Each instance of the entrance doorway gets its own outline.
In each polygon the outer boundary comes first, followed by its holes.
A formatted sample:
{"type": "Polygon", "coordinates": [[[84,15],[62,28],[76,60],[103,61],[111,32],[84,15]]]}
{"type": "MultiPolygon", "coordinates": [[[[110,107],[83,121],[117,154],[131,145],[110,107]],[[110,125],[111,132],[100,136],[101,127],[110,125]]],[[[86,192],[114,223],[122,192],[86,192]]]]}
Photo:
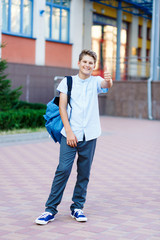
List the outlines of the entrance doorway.
{"type": "MultiPolygon", "coordinates": [[[[97,54],[97,64],[94,73],[94,75],[99,75],[103,77],[103,71],[105,70],[109,71],[112,75],[113,80],[115,79],[116,71],[116,59],[117,39],[117,26],[105,25],[96,24],[92,26],[92,50],[96,52],[97,54]]],[[[120,57],[120,61],[121,79],[124,80],[126,79],[127,63],[126,59],[127,51],[127,28],[122,28],[121,31],[121,38],[120,57]]]]}

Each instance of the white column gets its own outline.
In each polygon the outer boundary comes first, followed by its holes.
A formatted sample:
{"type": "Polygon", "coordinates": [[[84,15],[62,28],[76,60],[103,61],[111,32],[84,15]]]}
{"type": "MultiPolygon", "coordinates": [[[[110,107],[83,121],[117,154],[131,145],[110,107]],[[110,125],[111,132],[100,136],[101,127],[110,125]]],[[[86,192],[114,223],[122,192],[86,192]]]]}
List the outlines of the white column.
{"type": "Polygon", "coordinates": [[[44,65],[45,63],[45,0],[40,0],[42,1],[36,0],[34,2],[34,10],[33,31],[33,37],[37,38],[36,39],[35,62],[36,65],[44,65]]]}
{"type": "Polygon", "coordinates": [[[72,68],[78,68],[77,64],[79,55],[82,50],[83,46],[83,7],[84,1],[82,0],[73,0],[71,1],[70,12],[70,41],[73,45],[72,50],[72,68]]]}
{"type": "Polygon", "coordinates": [[[142,70],[141,75],[142,77],[146,77],[146,49],[147,33],[147,20],[145,19],[143,19],[142,34],[142,50],[141,54],[142,58],[142,70]]]}
{"type": "MultiPolygon", "coordinates": [[[[0,46],[2,43],[2,4],[0,0],[0,46]]],[[[0,49],[0,59],[1,57],[1,47],[0,49]]]]}
{"type": "Polygon", "coordinates": [[[93,22],[92,18],[93,14],[93,4],[90,0],[86,0],[84,5],[84,9],[83,26],[84,31],[83,40],[83,49],[90,49],[92,48],[91,43],[92,45],[91,30],[93,22]]]}
{"type": "Polygon", "coordinates": [[[159,55],[159,50],[160,46],[159,46],[160,28],[160,2],[157,0],[153,0],[153,4],[152,19],[152,29],[151,46],[151,62],[150,71],[150,75],[153,81],[158,81],[158,75],[159,55]]]}
{"type": "Polygon", "coordinates": [[[136,50],[138,46],[138,17],[133,15],[132,16],[132,21],[129,33],[129,53],[128,70],[128,75],[132,77],[133,76],[134,78],[137,74],[137,55],[134,55],[134,50],[136,50]]]}

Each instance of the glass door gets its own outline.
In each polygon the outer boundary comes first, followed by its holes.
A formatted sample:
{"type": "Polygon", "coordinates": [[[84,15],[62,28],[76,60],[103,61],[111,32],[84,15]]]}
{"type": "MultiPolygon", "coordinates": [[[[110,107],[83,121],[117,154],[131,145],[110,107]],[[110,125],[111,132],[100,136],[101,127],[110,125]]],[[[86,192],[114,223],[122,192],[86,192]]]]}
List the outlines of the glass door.
{"type": "MultiPolygon", "coordinates": [[[[92,50],[96,52],[97,54],[97,64],[94,73],[94,75],[99,75],[103,77],[103,70],[107,70],[112,74],[112,78],[115,79],[116,71],[116,60],[117,40],[117,27],[109,25],[93,25],[92,28],[92,50]]],[[[121,79],[124,80],[126,76],[126,59],[127,39],[127,30],[122,28],[121,33],[121,40],[120,59],[121,79]]]]}

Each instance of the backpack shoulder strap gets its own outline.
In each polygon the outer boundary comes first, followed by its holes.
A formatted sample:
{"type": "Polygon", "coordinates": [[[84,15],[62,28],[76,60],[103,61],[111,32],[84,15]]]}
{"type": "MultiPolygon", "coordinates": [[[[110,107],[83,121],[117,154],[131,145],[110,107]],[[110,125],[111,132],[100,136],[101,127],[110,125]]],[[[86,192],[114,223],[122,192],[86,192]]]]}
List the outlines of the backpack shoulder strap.
{"type": "Polygon", "coordinates": [[[67,80],[68,92],[67,93],[68,99],[68,103],[70,106],[71,108],[70,101],[71,94],[72,86],[72,77],[70,76],[66,76],[67,80]]]}

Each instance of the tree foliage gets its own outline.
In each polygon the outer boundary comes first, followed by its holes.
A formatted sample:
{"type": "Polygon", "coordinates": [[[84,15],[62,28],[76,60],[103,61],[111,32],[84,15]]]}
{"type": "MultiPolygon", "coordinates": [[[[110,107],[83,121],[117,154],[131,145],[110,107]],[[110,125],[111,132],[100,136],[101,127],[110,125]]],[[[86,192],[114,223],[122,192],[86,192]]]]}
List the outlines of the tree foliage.
{"type": "Polygon", "coordinates": [[[5,70],[7,69],[7,64],[6,60],[2,59],[0,59],[0,111],[6,111],[11,109],[15,107],[18,102],[19,98],[22,93],[21,91],[20,91],[22,87],[21,86],[15,89],[11,89],[11,80],[9,79],[7,74],[5,74],[5,70]]]}

